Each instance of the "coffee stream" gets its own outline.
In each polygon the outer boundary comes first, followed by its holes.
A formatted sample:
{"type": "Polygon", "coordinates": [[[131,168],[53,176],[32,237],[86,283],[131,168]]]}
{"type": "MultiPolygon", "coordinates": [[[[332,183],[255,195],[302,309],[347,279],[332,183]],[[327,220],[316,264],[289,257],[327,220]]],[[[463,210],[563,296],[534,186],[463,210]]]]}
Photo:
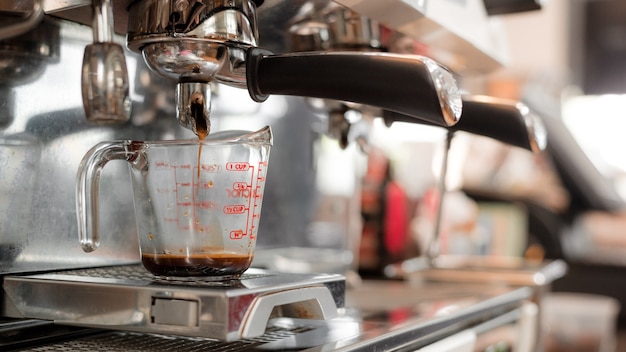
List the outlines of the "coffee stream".
{"type": "MultiPolygon", "coordinates": [[[[238,277],[247,270],[251,263],[253,258],[251,254],[224,253],[224,248],[216,248],[216,253],[172,254],[154,254],[146,253],[142,254],[142,263],[149,271],[156,275],[175,277],[202,276],[226,276],[234,278],[238,277]]],[[[208,136],[210,129],[210,124],[209,120],[205,114],[204,103],[195,98],[191,105],[191,112],[195,125],[194,132],[200,141],[204,140],[208,136]]],[[[201,157],[203,146],[201,141],[198,148],[197,163],[197,185],[200,186],[201,157]]]]}
{"type": "Polygon", "coordinates": [[[197,168],[198,168],[197,179],[199,183],[200,177],[200,164],[202,149],[203,146],[202,141],[208,136],[210,128],[210,122],[208,118],[204,115],[204,111],[203,104],[199,104],[194,102],[191,106],[191,110],[194,117],[194,121],[196,122],[195,131],[194,131],[201,143],[199,143],[197,168]],[[199,107],[198,105],[203,105],[199,107]]]}
{"type": "Polygon", "coordinates": [[[210,131],[210,122],[208,117],[205,113],[205,106],[204,99],[200,96],[194,96],[190,105],[190,111],[193,121],[195,122],[194,131],[200,140],[204,140],[210,131]]]}

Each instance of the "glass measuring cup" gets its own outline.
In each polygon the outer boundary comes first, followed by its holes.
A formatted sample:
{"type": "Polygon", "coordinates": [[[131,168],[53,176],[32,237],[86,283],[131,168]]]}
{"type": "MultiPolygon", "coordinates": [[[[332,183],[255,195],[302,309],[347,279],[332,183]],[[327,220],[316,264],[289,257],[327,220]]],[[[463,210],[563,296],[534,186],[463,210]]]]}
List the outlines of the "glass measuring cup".
{"type": "Polygon", "coordinates": [[[236,278],[248,269],[253,259],[272,137],[271,128],[265,127],[255,132],[229,131],[212,134],[204,140],[158,141],[154,142],[132,141],[120,141],[104,142],[95,146],[84,156],[78,171],[76,200],[80,243],[86,252],[94,251],[100,244],[98,213],[98,181],[102,169],[109,160],[124,160],[128,162],[131,175],[137,229],[142,260],[145,268],[156,275],[171,277],[213,276],[223,278],[236,278]]]}

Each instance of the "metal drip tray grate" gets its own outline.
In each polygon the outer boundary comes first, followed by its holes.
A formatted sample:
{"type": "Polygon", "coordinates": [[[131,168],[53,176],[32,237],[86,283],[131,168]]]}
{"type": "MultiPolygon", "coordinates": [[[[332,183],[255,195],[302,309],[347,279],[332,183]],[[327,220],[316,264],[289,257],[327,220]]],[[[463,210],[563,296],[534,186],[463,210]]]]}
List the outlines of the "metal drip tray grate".
{"type": "Polygon", "coordinates": [[[227,351],[231,352],[244,351],[262,351],[259,347],[268,343],[282,340],[314,329],[310,327],[303,326],[286,329],[282,327],[269,327],[264,335],[256,338],[227,342],[212,339],[148,334],[143,334],[124,332],[111,332],[42,346],[19,350],[20,351],[47,352],[77,352],[86,351],[93,352],[102,351],[113,352],[117,351],[132,352],[174,351],[181,352],[191,351],[195,352],[208,351],[214,352],[227,351]]]}
{"type": "Polygon", "coordinates": [[[89,269],[81,269],[57,272],[57,274],[83,278],[100,279],[112,279],[118,282],[140,282],[169,285],[181,285],[193,287],[237,287],[239,282],[243,280],[252,280],[271,276],[276,274],[262,273],[255,273],[251,274],[245,273],[238,279],[223,279],[219,277],[210,277],[206,278],[200,277],[176,278],[156,276],[151,273],[146,271],[140,264],[133,266],[125,266],[105,267],[89,269]]]}

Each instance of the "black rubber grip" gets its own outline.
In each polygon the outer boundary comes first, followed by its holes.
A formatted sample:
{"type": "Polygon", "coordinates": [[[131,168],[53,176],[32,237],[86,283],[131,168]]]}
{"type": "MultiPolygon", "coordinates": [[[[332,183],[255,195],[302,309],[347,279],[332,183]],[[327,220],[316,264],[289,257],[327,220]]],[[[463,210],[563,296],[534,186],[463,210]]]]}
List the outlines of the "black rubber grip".
{"type": "Polygon", "coordinates": [[[275,55],[261,48],[253,48],[248,52],[247,63],[247,84],[251,97],[256,101],[262,101],[272,94],[311,97],[338,100],[374,106],[408,116],[414,119],[427,121],[435,125],[447,126],[435,87],[427,67],[422,61],[413,56],[383,53],[353,52],[305,52],[275,55]]]}
{"type": "MultiPolygon", "coordinates": [[[[533,145],[532,140],[535,138],[530,133],[525,117],[514,103],[502,102],[488,102],[463,99],[463,111],[458,123],[453,126],[448,127],[449,130],[456,131],[463,131],[478,135],[482,135],[502,142],[511,145],[529,150],[533,150],[533,145]]],[[[388,124],[394,121],[412,122],[414,119],[409,116],[404,116],[395,112],[385,111],[382,116],[388,124]]],[[[425,122],[424,124],[431,125],[435,124],[425,122]]]]}

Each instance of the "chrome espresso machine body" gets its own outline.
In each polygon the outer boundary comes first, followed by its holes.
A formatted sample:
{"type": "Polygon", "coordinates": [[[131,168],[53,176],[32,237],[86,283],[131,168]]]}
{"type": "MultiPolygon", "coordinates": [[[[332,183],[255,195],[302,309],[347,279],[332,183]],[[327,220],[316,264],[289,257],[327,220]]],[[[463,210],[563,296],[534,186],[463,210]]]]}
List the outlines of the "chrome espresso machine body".
{"type": "MultiPolygon", "coordinates": [[[[272,44],[264,47],[277,52],[286,52],[286,26],[304,2],[267,2],[257,20],[256,7],[252,1],[176,1],[102,1],[113,15],[118,32],[128,33],[128,47],[137,52],[125,51],[128,78],[109,66],[110,73],[121,86],[112,88],[87,78],[98,74],[95,63],[90,74],[80,74],[91,67],[85,63],[101,60],[111,66],[111,58],[84,47],[98,45],[97,27],[107,28],[103,21],[112,21],[106,10],[94,11],[93,27],[90,2],[35,2],[32,11],[45,11],[44,20],[25,35],[3,40],[2,127],[3,196],[2,201],[2,273],[21,272],[121,263],[135,260],[137,250],[132,247],[134,226],[130,194],[124,183],[114,181],[124,168],[104,170],[100,187],[108,190],[101,207],[106,246],[94,253],[86,254],[75,246],[76,229],[74,195],[75,170],[85,152],[99,141],[118,139],[152,140],[190,138],[199,126],[210,129],[210,124],[232,126],[229,120],[241,122],[236,128],[251,129],[271,121],[275,136],[290,152],[273,158],[270,180],[284,187],[268,187],[264,226],[278,222],[291,223],[264,232],[259,241],[275,242],[272,236],[286,237],[286,233],[301,233],[306,226],[311,185],[314,180],[311,125],[318,123],[316,114],[297,98],[284,98],[273,105],[253,103],[246,90],[259,102],[270,94],[311,96],[359,101],[394,109],[442,125],[454,124],[460,111],[453,111],[445,89],[435,91],[429,69],[438,65],[429,59],[410,59],[397,65],[397,75],[413,75],[420,83],[413,86],[408,94],[419,98],[402,98],[403,88],[374,77],[354,79],[361,75],[356,60],[361,60],[364,68],[398,62],[401,57],[344,53],[333,55],[305,54],[271,54],[268,50],[256,49],[260,37],[272,44]],[[216,82],[238,87],[230,101],[226,93],[222,104],[218,86],[212,95],[216,82]],[[284,203],[289,212],[273,220],[271,207],[284,203]],[[110,105],[132,107],[132,116],[123,108],[95,111],[110,105]],[[297,184],[298,195],[284,189],[297,184]],[[330,66],[324,78],[319,64],[330,66]],[[202,95],[202,104],[191,102],[198,94],[202,95]],[[174,3],[192,6],[179,11],[174,3]],[[97,98],[114,104],[97,103],[97,98]],[[368,89],[352,89],[367,84],[368,89]],[[206,19],[200,27],[195,21],[206,19]],[[284,164],[274,159],[289,159],[284,164]],[[195,32],[187,29],[195,25],[195,32]]],[[[124,45],[124,37],[107,35],[110,45],[124,45]]],[[[434,75],[450,74],[442,67],[434,75]]]]}
{"type": "MultiPolygon", "coordinates": [[[[326,348],[352,350],[397,346],[425,345],[452,334],[449,330],[481,325],[504,313],[506,325],[516,324],[524,314],[520,305],[530,295],[527,290],[467,288],[474,295],[459,304],[455,287],[442,299],[439,291],[423,288],[424,295],[438,307],[442,302],[457,307],[446,319],[439,319],[437,310],[413,309],[408,313],[411,324],[395,324],[393,319],[365,318],[349,304],[359,304],[358,296],[347,298],[342,274],[288,274],[252,269],[235,282],[165,282],[149,275],[139,267],[132,194],[124,164],[109,165],[100,178],[101,249],[86,254],[78,243],[75,196],[76,171],[83,155],[102,140],[157,140],[195,138],[199,134],[228,129],[249,129],[271,124],[277,146],[272,153],[259,232],[259,246],[306,246],[306,233],[319,204],[315,170],[315,142],[328,128],[304,97],[354,103],[389,112],[387,119],[452,127],[462,115],[461,95],[450,71],[428,57],[392,53],[335,50],[294,52],[289,29],[302,12],[326,8],[332,1],[226,0],[72,0],[5,1],[0,6],[0,272],[3,280],[2,337],[15,336],[17,331],[51,331],[45,340],[61,335],[129,340],[133,346],[147,337],[146,351],[174,338],[153,333],[189,336],[180,342],[190,349],[219,340],[240,342],[240,350],[257,348],[286,349],[326,348]],[[93,327],[123,330],[105,336],[93,327]],[[321,323],[302,323],[303,318],[321,318],[321,323]],[[273,328],[264,326],[272,318],[273,328]]],[[[29,338],[8,347],[26,347],[36,344],[29,338]]]]}

